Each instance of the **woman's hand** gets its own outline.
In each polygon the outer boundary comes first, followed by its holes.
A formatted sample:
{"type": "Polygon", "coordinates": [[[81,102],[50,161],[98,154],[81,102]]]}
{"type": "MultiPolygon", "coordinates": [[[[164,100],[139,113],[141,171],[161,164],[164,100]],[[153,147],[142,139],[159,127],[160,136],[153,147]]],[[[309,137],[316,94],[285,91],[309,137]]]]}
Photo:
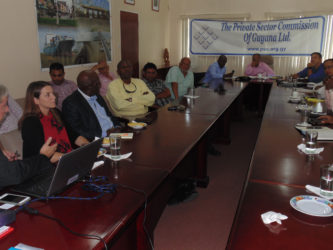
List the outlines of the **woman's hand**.
{"type": "Polygon", "coordinates": [[[54,154],[57,148],[57,143],[55,143],[52,145],[50,145],[52,141],[52,137],[49,137],[45,143],[43,145],[40,150],[40,154],[42,154],[49,158],[51,158],[54,154]]]}

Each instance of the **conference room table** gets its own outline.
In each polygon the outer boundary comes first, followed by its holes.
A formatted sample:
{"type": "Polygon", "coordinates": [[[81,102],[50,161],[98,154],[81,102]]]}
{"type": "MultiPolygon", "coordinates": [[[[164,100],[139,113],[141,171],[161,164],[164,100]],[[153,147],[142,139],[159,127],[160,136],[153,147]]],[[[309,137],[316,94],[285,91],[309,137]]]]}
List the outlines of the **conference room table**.
{"type": "Polygon", "coordinates": [[[288,98],[291,93],[291,89],[274,86],[271,91],[264,115],[242,196],[230,235],[227,249],[331,249],[333,244],[333,222],[332,217],[319,217],[307,215],[297,211],[291,207],[290,201],[294,196],[305,195],[316,195],[305,190],[305,185],[309,184],[318,187],[320,180],[320,165],[333,163],[333,142],[318,142],[318,147],[324,147],[324,151],[318,155],[307,155],[297,149],[297,145],[303,143],[302,136],[294,127],[301,119],[301,114],[296,111],[296,104],[288,103],[288,98]],[[275,222],[266,226],[261,219],[261,214],[269,211],[277,212],[288,216],[288,220],[283,220],[281,225],[275,222]]]}
{"type": "MultiPolygon", "coordinates": [[[[37,209],[41,212],[58,219],[73,231],[83,234],[97,235],[103,239],[111,249],[150,249],[148,237],[153,241],[153,231],[163,211],[170,196],[175,189],[176,178],[204,178],[206,174],[206,142],[205,138],[210,129],[215,123],[232,105],[239,95],[243,92],[247,85],[246,83],[222,83],[224,91],[217,91],[215,87],[211,89],[196,89],[195,93],[199,98],[192,100],[183,99],[187,102],[185,111],[168,111],[168,106],[154,112],[155,120],[143,130],[133,130],[134,136],[133,140],[122,140],[121,153],[133,152],[131,158],[117,163],[113,163],[107,160],[104,165],[94,170],[92,174],[107,176],[110,182],[118,185],[115,194],[105,194],[102,198],[95,200],[54,200],[33,202],[30,206],[37,209]],[[144,222],[147,230],[142,227],[144,222]]],[[[102,249],[104,246],[102,242],[96,239],[78,237],[70,233],[54,221],[22,211],[17,214],[17,220],[12,224],[14,231],[0,241],[0,249],[7,249],[21,242],[33,246],[48,249],[102,249]]],[[[98,194],[81,189],[84,183],[80,182],[67,189],[61,196],[80,197],[92,197],[98,194]]]]}
{"type": "MultiPolygon", "coordinates": [[[[103,167],[100,167],[93,171],[96,176],[106,176],[111,183],[124,185],[125,187],[118,185],[115,193],[110,194],[104,194],[101,198],[94,200],[68,200],[64,199],[34,202],[28,206],[36,209],[40,212],[56,218],[73,231],[83,234],[97,235],[105,240],[114,249],[137,249],[137,226],[136,219],[145,201],[166,177],[168,173],[159,169],[148,168],[126,161],[119,162],[116,166],[108,161],[103,167]],[[139,192],[132,192],[131,187],[141,191],[139,192]],[[126,232],[123,231],[126,226],[126,232]]],[[[47,249],[100,249],[104,247],[103,243],[97,239],[81,237],[72,234],[54,221],[37,215],[31,215],[21,210],[17,215],[16,221],[10,225],[14,228],[14,231],[0,241],[0,249],[7,249],[21,243],[36,247],[47,249]]],[[[98,193],[86,191],[82,187],[83,183],[80,182],[71,187],[60,195],[66,197],[95,197],[98,193]]]]}
{"type": "MultiPolygon", "coordinates": [[[[124,140],[122,153],[133,152],[132,160],[136,163],[148,167],[163,169],[171,173],[179,164],[191,151],[199,156],[197,149],[205,148],[205,135],[220,117],[224,114],[246,87],[247,83],[234,82],[234,83],[219,81],[219,83],[209,88],[196,88],[195,95],[200,97],[195,99],[189,98],[184,98],[179,102],[186,107],[185,111],[170,111],[166,108],[174,104],[170,104],[156,111],[156,118],[146,129],[138,131],[134,131],[134,137],[135,143],[129,140],[124,140]],[[222,93],[215,90],[219,86],[223,86],[225,91],[222,93]]],[[[196,171],[205,171],[206,166],[204,161],[199,160],[196,164],[197,168],[191,170],[196,171]]],[[[205,175],[199,178],[205,178],[205,175]]]]}

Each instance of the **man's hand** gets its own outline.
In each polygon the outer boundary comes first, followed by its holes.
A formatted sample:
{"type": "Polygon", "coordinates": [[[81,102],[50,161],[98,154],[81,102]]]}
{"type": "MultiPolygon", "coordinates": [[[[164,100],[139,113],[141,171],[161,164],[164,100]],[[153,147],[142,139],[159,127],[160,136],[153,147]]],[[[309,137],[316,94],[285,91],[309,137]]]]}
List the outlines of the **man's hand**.
{"type": "Polygon", "coordinates": [[[150,93],[147,91],[145,93],[144,91],[142,95],[146,95],[150,93]]]}
{"type": "Polygon", "coordinates": [[[132,102],[132,98],[127,98],[129,99],[124,99],[130,102],[132,102]]]}
{"type": "Polygon", "coordinates": [[[5,149],[2,150],[3,153],[9,161],[14,161],[18,159],[17,156],[17,154],[15,153],[13,153],[5,149]]]}
{"type": "Polygon", "coordinates": [[[326,79],[325,79],[323,83],[324,83],[325,87],[327,90],[332,89],[333,89],[333,78],[328,78],[326,79]]]}
{"type": "Polygon", "coordinates": [[[310,68],[314,67],[314,64],[310,62],[307,64],[308,69],[309,68],[310,68]]]}
{"type": "Polygon", "coordinates": [[[327,115],[323,116],[321,116],[317,119],[320,119],[322,124],[333,124],[333,116],[327,115]]]}
{"type": "Polygon", "coordinates": [[[57,143],[53,144],[52,146],[50,145],[52,141],[52,137],[49,137],[46,142],[45,142],[40,150],[40,154],[42,154],[48,157],[48,158],[52,157],[55,152],[57,148],[57,143]]]}
{"type": "Polygon", "coordinates": [[[120,133],[122,128],[118,128],[117,126],[117,128],[113,127],[114,128],[111,128],[107,130],[107,134],[108,136],[112,133],[120,133]]]}
{"type": "Polygon", "coordinates": [[[89,142],[86,138],[82,136],[78,136],[75,141],[75,143],[74,141],[75,145],[79,146],[79,147],[89,144],[89,142]]]}
{"type": "Polygon", "coordinates": [[[254,67],[258,67],[259,63],[255,61],[252,61],[251,66],[254,67]]]}
{"type": "Polygon", "coordinates": [[[99,63],[95,65],[89,70],[94,71],[95,71],[103,67],[101,63],[99,63]]]}

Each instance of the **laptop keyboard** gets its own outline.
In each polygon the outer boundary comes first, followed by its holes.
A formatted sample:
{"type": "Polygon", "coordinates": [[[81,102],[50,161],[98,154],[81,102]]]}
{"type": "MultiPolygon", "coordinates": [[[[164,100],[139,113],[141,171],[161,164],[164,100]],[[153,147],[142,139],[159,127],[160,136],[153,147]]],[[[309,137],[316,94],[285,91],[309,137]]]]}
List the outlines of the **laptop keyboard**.
{"type": "Polygon", "coordinates": [[[51,171],[46,171],[38,175],[33,177],[27,181],[13,188],[13,190],[21,193],[28,194],[32,196],[42,197],[46,197],[48,191],[54,174],[54,169],[51,171]]]}

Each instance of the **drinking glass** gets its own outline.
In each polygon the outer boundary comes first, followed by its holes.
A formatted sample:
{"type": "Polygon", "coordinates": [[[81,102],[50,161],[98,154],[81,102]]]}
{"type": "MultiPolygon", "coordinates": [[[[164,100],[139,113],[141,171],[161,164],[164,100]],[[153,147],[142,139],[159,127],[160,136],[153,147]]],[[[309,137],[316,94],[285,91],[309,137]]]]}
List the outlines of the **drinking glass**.
{"type": "Polygon", "coordinates": [[[299,97],[299,93],[295,87],[294,89],[293,87],[291,96],[294,98],[298,98],[299,97]]]}
{"type": "Polygon", "coordinates": [[[333,164],[327,164],[329,165],[325,165],[321,166],[320,171],[320,193],[326,196],[333,196],[333,164]]]}
{"type": "Polygon", "coordinates": [[[188,95],[190,96],[194,96],[195,90],[194,88],[188,88],[188,95]]]}
{"type": "Polygon", "coordinates": [[[306,124],[308,123],[308,119],[310,111],[306,109],[302,109],[304,110],[301,110],[301,124],[305,125],[306,124]]]}
{"type": "Polygon", "coordinates": [[[310,131],[306,131],[305,137],[306,141],[306,149],[308,152],[312,152],[316,150],[316,145],[318,136],[318,132],[316,131],[308,130],[310,131]]]}
{"type": "Polygon", "coordinates": [[[112,135],[111,133],[110,138],[110,152],[111,158],[115,159],[119,159],[120,157],[121,141],[121,136],[119,135],[112,135]]]}

